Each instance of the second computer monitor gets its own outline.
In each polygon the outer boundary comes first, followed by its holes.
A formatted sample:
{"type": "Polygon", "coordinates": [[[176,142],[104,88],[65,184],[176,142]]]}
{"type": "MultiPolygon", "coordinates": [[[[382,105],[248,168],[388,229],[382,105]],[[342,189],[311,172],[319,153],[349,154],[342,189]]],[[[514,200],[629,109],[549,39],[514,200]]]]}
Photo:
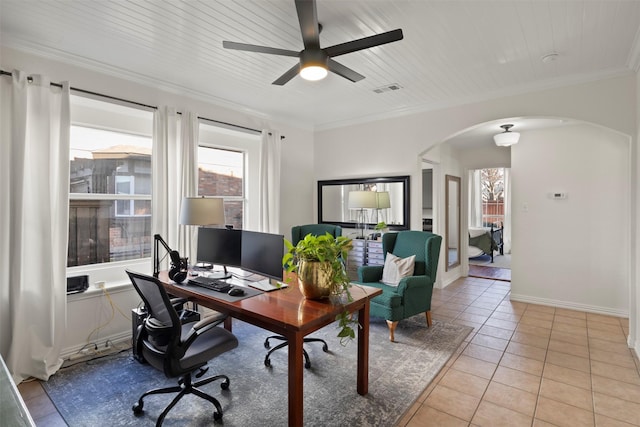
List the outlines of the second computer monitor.
{"type": "Polygon", "coordinates": [[[241,265],[242,269],[264,276],[278,280],[282,280],[283,274],[282,258],[284,254],[284,236],[282,235],[249,231],[243,231],[241,253],[241,265]]]}

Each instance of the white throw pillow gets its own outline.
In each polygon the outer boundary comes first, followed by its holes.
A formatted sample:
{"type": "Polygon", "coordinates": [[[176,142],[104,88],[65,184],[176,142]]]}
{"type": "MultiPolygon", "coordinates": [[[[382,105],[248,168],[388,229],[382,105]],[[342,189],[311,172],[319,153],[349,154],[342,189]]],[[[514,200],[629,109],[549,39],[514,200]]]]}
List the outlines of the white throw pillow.
{"type": "Polygon", "coordinates": [[[383,269],[382,282],[390,286],[398,286],[399,282],[403,277],[407,277],[413,275],[415,263],[415,255],[405,258],[400,258],[388,252],[383,269]]]}

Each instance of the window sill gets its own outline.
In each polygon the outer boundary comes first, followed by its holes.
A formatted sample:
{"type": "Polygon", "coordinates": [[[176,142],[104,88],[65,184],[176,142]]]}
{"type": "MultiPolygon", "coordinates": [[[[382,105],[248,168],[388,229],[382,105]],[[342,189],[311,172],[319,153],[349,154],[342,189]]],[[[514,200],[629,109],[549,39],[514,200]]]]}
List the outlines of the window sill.
{"type": "Polygon", "coordinates": [[[132,284],[127,280],[123,281],[106,283],[104,289],[98,288],[92,285],[86,291],[79,293],[67,294],[67,302],[71,302],[94,298],[99,297],[103,295],[105,291],[111,294],[128,291],[133,289],[132,284]]]}

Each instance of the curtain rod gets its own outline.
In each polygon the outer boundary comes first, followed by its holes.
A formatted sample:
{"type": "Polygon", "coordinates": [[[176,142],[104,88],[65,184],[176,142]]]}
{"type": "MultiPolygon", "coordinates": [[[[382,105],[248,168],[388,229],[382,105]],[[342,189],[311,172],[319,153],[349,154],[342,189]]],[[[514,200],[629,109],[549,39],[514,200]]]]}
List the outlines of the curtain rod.
{"type": "MultiPolygon", "coordinates": [[[[72,87],[69,88],[71,90],[82,93],[101,97],[131,104],[151,109],[157,110],[158,107],[129,100],[100,93],[72,87]]],[[[257,133],[261,133],[261,130],[255,129],[234,124],[198,116],[198,119],[212,122],[250,131],[257,133]]],[[[0,69],[0,75],[12,76],[12,72],[8,72],[0,69]]],[[[49,82],[51,86],[62,88],[62,84],[53,82],[49,82]]],[[[28,81],[32,81],[31,77],[28,77],[28,81]]],[[[285,139],[285,136],[281,136],[280,139],[285,139]]],[[[268,135],[272,135],[270,131],[268,135]]],[[[181,115],[181,112],[177,113],[181,115]]]]}
{"type": "MultiPolygon", "coordinates": [[[[103,94],[96,92],[86,90],[73,87],[70,87],[70,90],[86,94],[91,95],[97,96],[109,99],[127,103],[151,109],[157,109],[157,107],[121,98],[103,94]]],[[[0,75],[5,75],[12,76],[12,72],[8,72],[0,69],[0,75]]],[[[50,85],[55,87],[62,88],[62,84],[53,82],[50,82],[50,85]]],[[[32,77],[28,77],[28,81],[32,81],[32,77]]]]}
{"type": "MultiPolygon", "coordinates": [[[[260,130],[251,128],[222,121],[211,119],[204,117],[198,116],[197,119],[202,120],[233,127],[246,130],[252,132],[260,134],[263,132],[260,130]]],[[[280,136],[280,139],[285,139],[285,136],[280,136]]],[[[272,132],[268,132],[269,135],[272,135],[272,132]]],[[[180,111],[179,114],[181,114],[180,111]]]]}

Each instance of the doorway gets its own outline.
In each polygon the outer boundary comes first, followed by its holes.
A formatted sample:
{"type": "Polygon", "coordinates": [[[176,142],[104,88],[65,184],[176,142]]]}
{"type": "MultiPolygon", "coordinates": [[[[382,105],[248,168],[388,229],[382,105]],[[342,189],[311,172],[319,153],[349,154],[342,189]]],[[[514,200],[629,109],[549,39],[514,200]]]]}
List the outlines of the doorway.
{"type": "Polygon", "coordinates": [[[469,209],[468,220],[469,243],[468,250],[469,276],[475,277],[492,278],[498,280],[511,280],[511,249],[510,184],[510,168],[496,167],[492,168],[473,169],[469,171],[468,202],[469,209]]]}

